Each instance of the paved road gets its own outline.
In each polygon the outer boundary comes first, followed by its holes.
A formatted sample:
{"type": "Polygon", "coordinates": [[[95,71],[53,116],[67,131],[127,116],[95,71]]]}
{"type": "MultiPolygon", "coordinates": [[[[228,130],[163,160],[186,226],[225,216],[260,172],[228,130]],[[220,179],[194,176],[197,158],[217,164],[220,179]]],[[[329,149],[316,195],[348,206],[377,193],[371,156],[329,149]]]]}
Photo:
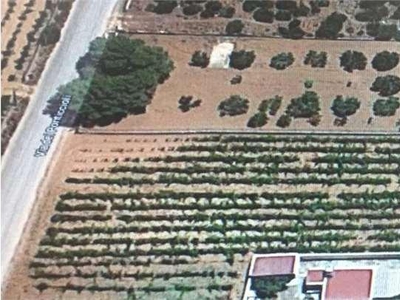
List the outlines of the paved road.
{"type": "Polygon", "coordinates": [[[33,156],[35,150],[40,144],[40,140],[46,127],[50,124],[50,118],[41,114],[46,105],[46,101],[54,94],[58,86],[76,77],[75,64],[79,57],[85,53],[91,40],[97,36],[102,35],[105,29],[107,20],[118,0],[76,0],[67,23],[62,34],[61,41],[55,49],[42,76],[35,94],[32,98],[25,116],[15,134],[2,160],[1,223],[1,279],[4,283],[9,266],[34,202],[37,189],[46,169],[57,142],[56,138],[47,156],[39,158],[33,156]]]}

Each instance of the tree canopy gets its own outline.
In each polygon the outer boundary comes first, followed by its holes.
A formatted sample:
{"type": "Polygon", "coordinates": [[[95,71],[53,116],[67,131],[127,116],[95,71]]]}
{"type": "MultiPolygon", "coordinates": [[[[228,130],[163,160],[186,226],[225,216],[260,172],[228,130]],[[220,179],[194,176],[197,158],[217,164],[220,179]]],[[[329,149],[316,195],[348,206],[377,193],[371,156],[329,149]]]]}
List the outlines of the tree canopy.
{"type": "Polygon", "coordinates": [[[374,102],[373,107],[374,115],[377,116],[393,116],[396,114],[396,110],[400,108],[400,103],[399,98],[391,96],[387,99],[379,99],[374,102]]]}
{"type": "Polygon", "coordinates": [[[120,120],[130,114],[144,113],[150,101],[157,85],[167,79],[173,68],[173,63],[169,58],[167,53],[161,47],[149,47],[141,40],[135,40],[120,36],[107,38],[97,38],[91,42],[88,52],[80,58],[76,65],[80,77],[59,88],[57,95],[51,99],[47,110],[48,114],[53,114],[59,102],[59,95],[68,94],[73,97],[68,111],[69,121],[76,116],[74,125],[92,126],[97,125],[107,125],[120,120]]]}
{"type": "Polygon", "coordinates": [[[191,60],[190,65],[193,66],[204,68],[205,68],[208,66],[209,62],[209,57],[206,52],[199,51],[195,51],[192,56],[191,60]]]}
{"type": "Polygon", "coordinates": [[[348,50],[341,55],[340,60],[340,65],[345,71],[349,72],[353,72],[353,70],[364,70],[366,67],[367,63],[367,59],[365,55],[361,52],[348,50]]]}
{"type": "Polygon", "coordinates": [[[372,61],[372,64],[373,68],[379,71],[386,71],[390,70],[394,68],[398,65],[399,61],[399,54],[395,52],[383,51],[376,54],[372,61]]]}
{"type": "Polygon", "coordinates": [[[249,51],[242,50],[238,51],[233,51],[230,56],[230,67],[240,70],[242,70],[250,67],[254,61],[256,56],[254,52],[255,51],[249,51]]]}
{"type": "Polygon", "coordinates": [[[319,115],[320,107],[319,98],[318,94],[313,91],[306,91],[304,94],[297,98],[293,98],[288,106],[286,110],[286,114],[295,118],[309,118],[315,115],[319,115]]]}
{"type": "Polygon", "coordinates": [[[347,116],[353,115],[360,107],[360,102],[357,98],[353,97],[348,97],[344,98],[343,96],[339,95],[334,99],[334,100],[331,108],[335,116],[342,118],[347,118],[347,116]]]}
{"type": "Polygon", "coordinates": [[[233,95],[229,97],[230,98],[224,100],[219,104],[218,109],[220,116],[226,116],[224,115],[233,116],[244,114],[248,112],[249,107],[249,100],[238,95],[233,95]]]}
{"type": "Polygon", "coordinates": [[[348,19],[347,18],[344,14],[340,14],[340,13],[335,12],[330,15],[323,21],[322,21],[320,26],[317,30],[315,35],[319,38],[330,39],[337,39],[339,36],[339,34],[343,27],[344,22],[348,19]]]}
{"type": "Polygon", "coordinates": [[[226,34],[231,35],[237,35],[241,34],[242,31],[244,27],[244,23],[240,20],[231,20],[226,26],[226,34]]]}
{"type": "Polygon", "coordinates": [[[270,67],[274,68],[278,70],[283,70],[292,65],[295,59],[294,58],[293,54],[290,52],[286,53],[282,52],[272,57],[270,63],[270,67]]]}
{"type": "Polygon", "coordinates": [[[380,96],[389,96],[397,94],[400,90],[400,79],[398,76],[392,75],[388,75],[384,76],[380,76],[376,78],[372,85],[370,89],[371,91],[378,92],[380,96]]]}

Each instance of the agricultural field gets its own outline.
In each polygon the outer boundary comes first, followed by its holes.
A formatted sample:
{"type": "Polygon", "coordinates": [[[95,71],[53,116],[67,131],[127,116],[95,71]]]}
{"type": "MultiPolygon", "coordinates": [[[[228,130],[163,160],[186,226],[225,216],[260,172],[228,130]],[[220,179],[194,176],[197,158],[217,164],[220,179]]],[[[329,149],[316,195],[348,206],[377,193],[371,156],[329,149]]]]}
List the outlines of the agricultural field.
{"type": "Polygon", "coordinates": [[[1,76],[2,84],[1,88],[2,100],[2,135],[2,153],[4,152],[9,140],[11,137],[24,113],[26,107],[48,59],[60,36],[61,30],[68,17],[73,1],[69,0],[56,3],[49,0],[2,0],[2,13],[1,25],[2,31],[1,36],[2,44],[1,51],[2,55],[1,60],[1,76]],[[12,96],[12,101],[7,100],[12,96]]]}
{"type": "MultiPolygon", "coordinates": [[[[297,41],[282,39],[267,40],[260,38],[228,38],[206,37],[139,35],[129,35],[130,38],[144,40],[147,45],[162,47],[174,63],[174,67],[168,79],[158,86],[145,113],[128,116],[117,123],[108,126],[103,130],[170,129],[243,129],[248,128],[249,119],[258,111],[262,101],[278,96],[282,99],[274,114],[269,114],[267,122],[258,128],[262,130],[282,130],[277,121],[285,114],[292,100],[307,92],[315,92],[318,98],[319,111],[313,114],[319,121],[312,124],[312,118],[293,117],[286,129],[309,130],[378,131],[395,131],[400,113],[400,109],[394,109],[391,114],[385,115],[374,113],[374,106],[377,99],[390,99],[370,90],[377,77],[400,74],[400,66],[397,62],[388,69],[379,71],[373,67],[372,62],[378,53],[385,52],[398,53],[397,42],[325,41],[309,40],[297,41]],[[204,52],[209,60],[213,47],[222,42],[228,42],[234,44],[234,52],[239,53],[243,50],[254,55],[254,61],[242,69],[231,67],[225,69],[206,67],[197,67],[192,64],[192,57],[196,51],[204,52]],[[248,107],[240,114],[232,116],[226,115],[221,117],[218,107],[221,102],[233,95],[238,95],[248,100],[248,107]],[[345,116],[345,124],[336,123],[343,116],[332,109],[335,99],[339,96],[346,98],[356,98],[359,104],[354,111],[345,116]],[[362,52],[361,65],[346,71],[341,64],[341,57],[348,51],[362,52]],[[275,58],[283,52],[292,54],[292,61],[282,69],[272,66],[275,58]],[[325,55],[321,65],[311,65],[307,58],[310,51],[325,55]],[[185,97],[192,97],[192,101],[200,100],[197,106],[189,106],[182,110],[180,102],[185,97]],[[240,82],[233,85],[233,79],[240,75],[240,82]]],[[[393,97],[395,106],[399,104],[398,91],[394,91],[393,97]]]]}
{"type": "Polygon", "coordinates": [[[400,36],[396,29],[396,25],[400,17],[399,1],[346,0],[344,1],[328,0],[231,0],[216,1],[202,0],[195,1],[187,0],[178,1],[172,0],[141,0],[139,1],[126,1],[125,10],[119,19],[119,29],[133,33],[162,33],[208,35],[234,35],[274,37],[281,37],[295,39],[307,38],[330,39],[381,40],[399,40],[400,36]]]}
{"type": "Polygon", "coordinates": [[[399,235],[400,231],[400,137],[394,134],[385,136],[342,136],[240,134],[234,135],[97,135],[69,133],[65,136],[44,184],[44,191],[39,197],[20,248],[20,256],[5,291],[5,299],[240,299],[251,253],[290,252],[400,251],[399,235]]]}

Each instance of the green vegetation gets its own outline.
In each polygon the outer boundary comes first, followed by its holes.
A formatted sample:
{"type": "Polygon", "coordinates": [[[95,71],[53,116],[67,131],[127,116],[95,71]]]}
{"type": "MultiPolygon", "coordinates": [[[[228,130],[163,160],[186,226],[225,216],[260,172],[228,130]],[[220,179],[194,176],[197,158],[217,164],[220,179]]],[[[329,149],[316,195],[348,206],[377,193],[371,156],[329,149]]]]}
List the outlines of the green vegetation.
{"type": "Polygon", "coordinates": [[[347,18],[344,14],[340,14],[340,13],[335,12],[330,15],[323,21],[322,21],[320,26],[317,30],[316,33],[316,37],[324,39],[337,39],[343,27],[344,22],[348,19],[347,18]]]}
{"type": "Polygon", "coordinates": [[[246,126],[252,128],[261,127],[268,123],[268,117],[264,111],[258,111],[250,118],[246,126]]]}
{"type": "Polygon", "coordinates": [[[286,110],[286,115],[296,118],[310,118],[314,116],[319,114],[320,110],[320,105],[319,98],[318,94],[313,91],[306,91],[303,95],[297,98],[292,99],[286,110]]]}
{"type": "Polygon", "coordinates": [[[224,100],[219,104],[218,109],[219,112],[221,117],[226,116],[224,115],[233,116],[244,114],[248,112],[249,107],[249,100],[238,95],[233,95],[226,99],[224,100]]]}
{"type": "Polygon", "coordinates": [[[249,51],[241,50],[239,51],[233,51],[230,56],[230,67],[234,68],[235,69],[242,70],[250,67],[254,61],[256,56],[254,52],[255,51],[249,51]]]}
{"type": "Polygon", "coordinates": [[[278,27],[278,31],[284,38],[297,39],[301,39],[305,34],[305,32],[301,29],[300,24],[301,26],[301,21],[297,19],[293,19],[288,25],[288,28],[284,27],[278,27]]]}
{"type": "Polygon", "coordinates": [[[316,68],[324,68],[327,62],[327,53],[323,51],[321,52],[317,52],[313,50],[310,50],[307,54],[304,60],[304,64],[307,65],[311,65],[311,67],[316,68]]]}
{"type": "Polygon", "coordinates": [[[209,57],[207,53],[202,51],[195,51],[192,56],[191,60],[190,65],[193,66],[204,68],[205,68],[208,66],[209,62],[209,57]]]}
{"type": "Polygon", "coordinates": [[[258,8],[253,14],[253,19],[258,22],[269,23],[273,23],[274,21],[274,12],[266,8],[258,8]]]}
{"type": "Polygon", "coordinates": [[[260,104],[258,108],[259,111],[262,112],[267,112],[268,110],[269,115],[273,116],[276,115],[276,114],[280,107],[283,99],[281,96],[276,95],[276,96],[273,97],[268,99],[263,100],[260,104]]]}
{"type": "Polygon", "coordinates": [[[199,107],[201,104],[202,100],[200,99],[194,100],[193,102],[193,96],[182,96],[178,101],[179,106],[178,107],[182,112],[186,112],[190,110],[192,108],[199,107]]]}
{"type": "Polygon", "coordinates": [[[284,114],[282,115],[281,115],[279,119],[278,119],[276,124],[278,127],[285,128],[289,126],[290,126],[292,118],[291,120],[291,118],[288,114],[284,114]]]}
{"type": "Polygon", "coordinates": [[[244,29],[244,23],[240,20],[231,20],[227,25],[225,30],[227,35],[239,35],[241,34],[243,29],[244,29]]]}
{"type": "MultiPolygon", "coordinates": [[[[269,135],[268,134],[212,134],[208,135],[141,137],[121,139],[114,147],[122,147],[117,156],[109,151],[102,153],[101,157],[108,160],[108,166],[101,169],[92,165],[92,160],[99,157],[94,144],[87,144],[77,149],[73,169],[65,183],[67,191],[56,199],[55,210],[29,266],[30,279],[38,290],[75,291],[93,294],[94,298],[132,293],[142,299],[178,299],[182,290],[194,299],[229,299],[243,276],[243,264],[247,264],[251,253],[301,252],[306,253],[385,251],[399,251],[399,211],[398,166],[400,162],[400,137],[395,135],[388,136],[312,135],[269,135]],[[156,148],[152,157],[129,150],[137,145],[156,148]],[[276,184],[285,185],[283,189],[277,189],[276,184]]],[[[260,297],[272,297],[284,289],[290,277],[258,280],[253,285],[260,297]]]]}
{"type": "Polygon", "coordinates": [[[365,55],[361,52],[348,50],[341,55],[340,60],[340,65],[345,71],[349,72],[353,72],[353,70],[364,70],[366,67],[367,63],[367,59],[365,55]]]}
{"type": "Polygon", "coordinates": [[[396,110],[400,108],[400,103],[399,98],[391,96],[387,99],[379,99],[374,102],[373,107],[373,111],[375,116],[393,116],[396,114],[396,110]]]}
{"type": "Polygon", "coordinates": [[[376,54],[372,61],[372,67],[378,71],[386,71],[390,70],[394,68],[398,65],[399,61],[399,54],[395,52],[384,51],[376,54]]]}
{"type": "Polygon", "coordinates": [[[357,98],[353,97],[346,97],[344,100],[343,96],[339,95],[333,100],[333,103],[331,108],[335,116],[339,117],[340,118],[346,118],[351,115],[355,114],[356,112],[360,107],[360,102],[357,98]]]}
{"type": "Polygon", "coordinates": [[[279,53],[279,54],[271,58],[270,65],[270,67],[274,68],[278,70],[283,70],[287,68],[291,65],[292,65],[294,61],[294,57],[292,53],[290,52],[286,53],[282,52],[284,53],[279,53]]]}
{"type": "Polygon", "coordinates": [[[371,91],[378,92],[380,96],[384,96],[384,97],[393,95],[397,94],[400,90],[400,79],[398,76],[392,75],[388,75],[384,76],[380,76],[376,78],[372,85],[370,89],[371,91]]]}
{"type": "Polygon", "coordinates": [[[155,0],[153,1],[157,4],[150,3],[146,8],[147,11],[153,12],[157,14],[170,14],[178,5],[177,1],[163,0],[155,0]]]}
{"type": "Polygon", "coordinates": [[[56,96],[51,99],[46,112],[53,115],[59,107],[60,95],[67,94],[72,96],[72,100],[65,118],[68,125],[81,125],[89,127],[96,125],[107,125],[120,120],[130,114],[136,114],[145,112],[157,85],[167,79],[173,68],[173,64],[168,55],[162,48],[146,46],[142,40],[134,40],[121,36],[107,38],[96,38],[90,45],[89,51],[79,60],[76,66],[80,77],[59,88],[56,96]]]}
{"type": "Polygon", "coordinates": [[[244,11],[249,13],[254,11],[255,9],[260,8],[272,9],[274,6],[274,2],[270,0],[245,0],[243,3],[242,7],[244,11]]]}
{"type": "Polygon", "coordinates": [[[287,284],[291,281],[292,277],[290,276],[271,276],[267,277],[256,277],[251,279],[251,289],[255,291],[257,296],[262,299],[269,299],[277,297],[277,293],[283,291],[287,289],[287,284]]]}
{"type": "Polygon", "coordinates": [[[308,89],[312,88],[314,81],[310,79],[308,79],[304,82],[304,86],[307,90],[308,89]]]}

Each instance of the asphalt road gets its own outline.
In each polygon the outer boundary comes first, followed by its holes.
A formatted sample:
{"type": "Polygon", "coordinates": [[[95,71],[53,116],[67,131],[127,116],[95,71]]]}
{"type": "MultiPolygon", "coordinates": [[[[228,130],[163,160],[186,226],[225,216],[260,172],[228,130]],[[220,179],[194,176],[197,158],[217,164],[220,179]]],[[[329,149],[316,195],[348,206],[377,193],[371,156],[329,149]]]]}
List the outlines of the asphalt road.
{"type": "Polygon", "coordinates": [[[60,131],[46,157],[33,157],[36,148],[40,146],[40,142],[44,131],[51,121],[49,117],[42,114],[48,99],[55,93],[58,86],[67,82],[76,77],[75,64],[79,57],[85,53],[91,40],[103,34],[108,19],[118,0],[76,0],[67,23],[63,30],[61,39],[48,62],[35,93],[31,100],[25,115],[18,128],[2,160],[1,223],[1,279],[3,284],[11,262],[34,202],[37,190],[56,146],[60,131]]]}

